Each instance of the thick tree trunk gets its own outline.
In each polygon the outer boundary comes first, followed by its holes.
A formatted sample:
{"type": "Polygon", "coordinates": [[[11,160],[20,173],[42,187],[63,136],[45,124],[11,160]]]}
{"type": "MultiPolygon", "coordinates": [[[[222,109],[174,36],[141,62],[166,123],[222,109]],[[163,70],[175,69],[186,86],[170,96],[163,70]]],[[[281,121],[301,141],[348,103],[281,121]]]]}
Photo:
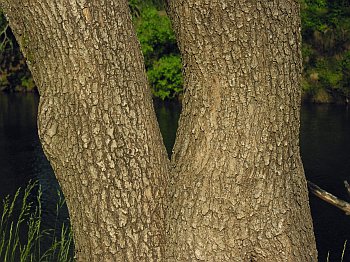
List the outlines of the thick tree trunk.
{"type": "Polygon", "coordinates": [[[169,261],[316,261],[317,257],[306,184],[299,152],[300,77],[301,71],[299,6],[297,0],[267,1],[196,0],[190,1],[168,0],[168,11],[174,25],[183,59],[186,92],[183,101],[183,108],[172,161],[175,171],[171,179],[171,196],[173,201],[167,216],[167,257],[169,261]]]}
{"type": "Polygon", "coordinates": [[[299,153],[300,54],[299,11],[296,1],[262,1],[196,0],[190,1],[170,0],[168,9],[174,23],[183,57],[186,94],[173,159],[174,173],[168,185],[171,199],[166,217],[164,213],[168,165],[152,106],[139,47],[133,31],[126,0],[106,1],[0,0],[26,56],[41,95],[39,119],[39,130],[44,149],[53,167],[66,197],[74,230],[78,261],[316,261],[316,252],[304,175],[299,153]]]}
{"type": "Polygon", "coordinates": [[[104,1],[0,0],[1,4],[8,16],[10,24],[25,55],[40,93],[39,120],[39,133],[44,150],[54,170],[66,198],[74,231],[74,238],[78,261],[162,261],[165,235],[164,204],[168,161],[154,113],[139,45],[135,36],[126,0],[104,1]]]}

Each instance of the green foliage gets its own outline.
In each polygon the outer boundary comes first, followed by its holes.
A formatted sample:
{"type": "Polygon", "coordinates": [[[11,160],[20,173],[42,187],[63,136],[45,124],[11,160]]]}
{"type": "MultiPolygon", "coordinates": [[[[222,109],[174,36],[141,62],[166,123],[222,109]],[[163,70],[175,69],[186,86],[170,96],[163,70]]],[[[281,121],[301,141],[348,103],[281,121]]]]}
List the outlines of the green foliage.
{"type": "Polygon", "coordinates": [[[25,90],[26,91],[33,91],[35,87],[36,86],[32,77],[23,76],[21,79],[21,88],[22,86],[25,90]]]}
{"type": "Polygon", "coordinates": [[[302,52],[304,59],[304,73],[303,90],[310,94],[317,93],[320,88],[325,90],[334,97],[349,97],[350,92],[349,77],[349,60],[347,57],[350,47],[350,2],[341,0],[337,1],[331,0],[301,0],[302,12],[301,11],[302,22],[302,27],[303,43],[302,52]]]}
{"type": "Polygon", "coordinates": [[[35,87],[34,82],[30,73],[26,65],[25,60],[15,39],[10,28],[9,27],[4,15],[0,9],[0,91],[34,91],[35,87]]]}
{"type": "Polygon", "coordinates": [[[159,11],[153,6],[146,5],[141,11],[139,17],[134,19],[137,33],[145,60],[145,64],[153,95],[163,100],[176,98],[182,90],[183,81],[181,71],[181,61],[174,33],[171,27],[171,23],[164,11],[159,11]]]}
{"type": "Polygon", "coordinates": [[[140,0],[129,0],[129,5],[130,11],[133,17],[138,17],[140,16],[141,4],[140,0]]]}
{"type": "Polygon", "coordinates": [[[322,16],[327,13],[327,6],[326,1],[322,0],[305,0],[300,2],[302,2],[302,4],[303,12],[301,13],[303,25],[303,29],[311,28],[314,29],[314,30],[322,25],[322,16]]]}
{"type": "Polygon", "coordinates": [[[150,82],[152,87],[153,94],[157,97],[161,98],[162,100],[166,99],[170,99],[176,97],[182,91],[183,81],[181,72],[182,68],[180,56],[170,55],[172,56],[165,56],[159,59],[147,73],[150,82]]]}
{"type": "Polygon", "coordinates": [[[324,31],[327,29],[338,26],[340,22],[344,16],[344,10],[345,6],[336,5],[330,0],[303,0],[301,5],[302,9],[301,17],[302,15],[302,27],[304,31],[309,29],[314,30],[324,31]]]}
{"type": "Polygon", "coordinates": [[[313,88],[309,81],[306,81],[304,78],[301,82],[301,87],[303,92],[309,95],[311,95],[313,92],[313,88]]]}
{"type": "Polygon", "coordinates": [[[324,53],[337,51],[338,50],[344,50],[344,43],[350,40],[350,6],[349,2],[345,1],[319,0],[302,0],[302,13],[301,11],[303,34],[303,38],[305,42],[312,42],[315,48],[324,53]]]}
{"type": "MultiPolygon", "coordinates": [[[[304,92],[310,95],[319,94],[321,89],[330,94],[340,97],[350,97],[350,89],[350,0],[299,0],[301,4],[302,31],[303,41],[302,52],[304,59],[304,68],[302,86],[304,92]]],[[[179,59],[171,58],[180,56],[176,43],[175,36],[171,28],[171,23],[164,11],[164,0],[129,0],[129,5],[144,56],[146,67],[154,96],[164,99],[176,98],[181,91],[182,80],[179,59]]],[[[3,15],[0,10],[0,35],[0,45],[4,47],[0,53],[5,59],[0,59],[0,90],[28,91],[32,90],[34,83],[31,78],[18,47],[3,15]]]]}
{"type": "Polygon", "coordinates": [[[342,73],[338,71],[329,70],[325,69],[326,70],[320,70],[320,80],[323,85],[324,86],[330,88],[336,89],[340,88],[340,84],[342,79],[342,73]]]}
{"type": "Polygon", "coordinates": [[[153,7],[147,7],[142,10],[140,18],[135,22],[137,35],[139,39],[144,57],[145,57],[146,68],[148,68],[156,61],[162,56],[178,52],[176,43],[176,39],[173,31],[171,25],[169,18],[164,14],[162,14],[153,7]]]}
{"type": "Polygon", "coordinates": [[[317,71],[319,75],[319,79],[322,85],[328,88],[338,88],[342,78],[342,73],[339,69],[338,63],[335,61],[328,60],[324,59],[321,59],[317,62],[316,67],[317,71]]]}
{"type": "MultiPolygon", "coordinates": [[[[23,193],[19,188],[11,201],[9,195],[3,200],[2,211],[0,222],[0,260],[6,262],[15,262],[36,261],[41,262],[48,261],[69,262],[74,260],[71,256],[73,240],[71,231],[69,227],[63,225],[59,237],[56,236],[56,229],[43,230],[41,221],[42,217],[42,213],[41,198],[42,194],[40,186],[37,192],[35,200],[31,200],[32,195],[37,187],[37,183],[30,183],[23,193]],[[51,236],[51,245],[47,250],[43,250],[43,241],[48,241],[48,236],[51,236]],[[23,232],[27,233],[23,238],[23,232]],[[16,206],[20,206],[19,210],[16,206]]],[[[61,199],[57,205],[56,216],[65,201],[61,199]]]]}
{"type": "Polygon", "coordinates": [[[10,36],[13,34],[11,34],[9,26],[3,13],[1,9],[0,10],[0,58],[3,56],[6,49],[12,49],[13,47],[14,38],[10,36]]]}

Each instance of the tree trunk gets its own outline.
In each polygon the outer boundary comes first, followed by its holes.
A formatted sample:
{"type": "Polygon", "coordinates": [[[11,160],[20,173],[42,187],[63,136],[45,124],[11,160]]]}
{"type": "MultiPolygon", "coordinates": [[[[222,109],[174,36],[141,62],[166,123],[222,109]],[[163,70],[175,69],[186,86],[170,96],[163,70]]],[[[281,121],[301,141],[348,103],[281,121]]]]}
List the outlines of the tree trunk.
{"type": "Polygon", "coordinates": [[[299,151],[299,138],[300,82],[301,70],[299,6],[297,1],[290,0],[276,1],[265,1],[195,0],[191,1],[169,0],[167,8],[175,29],[183,60],[185,80],[183,106],[172,162],[175,167],[170,190],[172,204],[167,214],[167,261],[317,261],[317,255],[309,206],[306,183],[299,151]]]}
{"type": "Polygon", "coordinates": [[[40,93],[39,118],[39,133],[44,151],[52,166],[66,198],[74,233],[77,261],[162,261],[165,237],[164,204],[168,161],[156,120],[145,73],[142,55],[133,29],[127,3],[125,0],[103,1],[1,0],[2,7],[9,17],[9,22],[24,53],[40,93]]]}
{"type": "Polygon", "coordinates": [[[299,8],[296,1],[237,1],[197,0],[189,1],[169,0],[168,9],[174,24],[183,58],[186,90],[178,135],[172,160],[174,171],[168,184],[168,163],[153,110],[142,59],[125,0],[107,1],[0,0],[10,20],[10,24],[25,54],[41,95],[39,114],[39,131],[44,150],[53,167],[66,198],[74,230],[78,261],[316,261],[316,252],[306,187],[299,151],[300,73],[301,69],[299,8]],[[167,186],[169,190],[170,200],[166,203],[167,186]]]}

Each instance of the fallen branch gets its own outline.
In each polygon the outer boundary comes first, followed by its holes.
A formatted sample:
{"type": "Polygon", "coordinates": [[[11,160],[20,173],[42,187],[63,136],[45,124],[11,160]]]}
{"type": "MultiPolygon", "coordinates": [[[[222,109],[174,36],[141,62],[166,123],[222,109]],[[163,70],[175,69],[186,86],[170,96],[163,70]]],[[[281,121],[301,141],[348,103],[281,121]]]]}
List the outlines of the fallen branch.
{"type": "Polygon", "coordinates": [[[349,197],[350,195],[350,185],[349,184],[345,179],[344,184],[347,190],[349,197]]]}
{"type": "MultiPolygon", "coordinates": [[[[343,211],[344,211],[346,215],[350,215],[350,203],[347,202],[329,193],[313,183],[309,181],[307,181],[308,185],[309,188],[312,193],[323,200],[337,207],[343,211]]],[[[344,183],[348,184],[344,186],[347,188],[349,195],[350,193],[350,187],[349,185],[345,180],[344,183]]]]}

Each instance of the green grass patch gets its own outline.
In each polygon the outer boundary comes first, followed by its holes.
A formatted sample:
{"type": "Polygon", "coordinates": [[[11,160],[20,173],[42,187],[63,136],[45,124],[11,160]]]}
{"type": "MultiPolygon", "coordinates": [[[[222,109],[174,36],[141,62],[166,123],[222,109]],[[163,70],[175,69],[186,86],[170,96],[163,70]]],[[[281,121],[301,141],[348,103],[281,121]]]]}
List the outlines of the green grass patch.
{"type": "MultiPolygon", "coordinates": [[[[24,189],[19,188],[13,197],[8,196],[4,199],[2,204],[0,224],[0,261],[7,262],[35,262],[53,261],[64,262],[74,261],[73,255],[73,240],[71,228],[63,224],[59,230],[55,222],[55,228],[51,229],[43,229],[42,222],[42,190],[36,181],[35,183],[31,183],[24,189]],[[50,245],[44,248],[43,243],[49,241],[50,245]]],[[[59,201],[56,207],[56,218],[58,218],[59,211],[64,203],[63,197],[59,196],[59,201]]]]}

